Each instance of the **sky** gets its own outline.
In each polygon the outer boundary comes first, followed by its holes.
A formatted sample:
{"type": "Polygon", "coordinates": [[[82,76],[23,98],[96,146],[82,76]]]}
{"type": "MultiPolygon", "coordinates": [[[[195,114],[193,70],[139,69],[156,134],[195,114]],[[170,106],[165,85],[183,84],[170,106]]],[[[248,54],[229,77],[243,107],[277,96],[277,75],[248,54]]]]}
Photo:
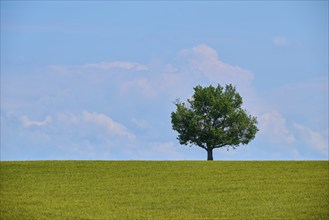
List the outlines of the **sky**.
{"type": "Polygon", "coordinates": [[[328,1],[182,1],[178,2],[168,1],[1,1],[1,160],[206,160],[206,151],[198,147],[180,145],[171,123],[171,112],[175,111],[174,101],[178,98],[184,102],[193,95],[193,87],[200,86],[233,84],[243,98],[243,108],[250,114],[257,117],[259,131],[249,145],[242,145],[234,150],[230,148],[214,149],[214,160],[329,160],[328,135],[328,1]]]}

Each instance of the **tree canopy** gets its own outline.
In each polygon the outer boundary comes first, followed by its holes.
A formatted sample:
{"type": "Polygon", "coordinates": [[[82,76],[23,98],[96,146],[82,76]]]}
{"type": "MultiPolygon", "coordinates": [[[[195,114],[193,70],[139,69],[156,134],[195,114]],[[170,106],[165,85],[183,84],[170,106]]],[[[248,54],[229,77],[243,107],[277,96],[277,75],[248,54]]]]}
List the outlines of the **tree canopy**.
{"type": "Polygon", "coordinates": [[[204,149],[207,151],[207,160],[213,160],[213,149],[224,147],[231,147],[234,149],[241,144],[248,144],[255,136],[258,130],[256,117],[247,114],[246,110],[242,109],[242,98],[233,85],[229,84],[224,88],[220,85],[214,87],[211,85],[207,87],[196,86],[194,89],[195,92],[191,99],[188,99],[186,103],[177,100],[176,104],[177,110],[171,113],[171,120],[173,129],[178,132],[178,139],[181,144],[190,146],[195,145],[204,149]]]}

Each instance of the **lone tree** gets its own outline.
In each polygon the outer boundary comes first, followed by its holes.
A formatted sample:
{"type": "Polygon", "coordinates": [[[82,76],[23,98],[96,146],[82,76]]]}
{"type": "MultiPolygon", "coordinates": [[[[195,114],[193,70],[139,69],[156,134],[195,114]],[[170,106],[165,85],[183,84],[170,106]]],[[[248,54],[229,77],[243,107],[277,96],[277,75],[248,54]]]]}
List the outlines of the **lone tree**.
{"type": "Polygon", "coordinates": [[[195,92],[191,99],[188,99],[186,104],[177,100],[175,104],[177,108],[176,111],[171,113],[171,120],[173,129],[177,131],[180,144],[189,145],[196,145],[206,150],[208,160],[213,160],[213,151],[215,148],[230,147],[230,146],[234,149],[240,144],[248,144],[255,136],[258,130],[256,117],[247,114],[245,110],[241,108],[242,102],[242,98],[236,90],[236,88],[230,84],[231,85],[226,85],[225,89],[219,85],[216,88],[212,86],[206,87],[197,86],[194,88],[195,92]]]}

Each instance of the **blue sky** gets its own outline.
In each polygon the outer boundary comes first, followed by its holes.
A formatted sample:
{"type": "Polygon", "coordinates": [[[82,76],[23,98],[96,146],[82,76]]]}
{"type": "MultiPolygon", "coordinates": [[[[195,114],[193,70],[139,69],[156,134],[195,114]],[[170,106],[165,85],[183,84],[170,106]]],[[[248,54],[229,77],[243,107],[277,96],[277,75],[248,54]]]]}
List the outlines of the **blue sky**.
{"type": "Polygon", "coordinates": [[[50,1],[1,1],[1,160],[51,160],[55,159],[114,160],[206,160],[206,153],[202,148],[181,146],[176,139],[177,135],[171,128],[170,113],[176,109],[173,102],[177,97],[184,101],[193,94],[193,87],[197,85],[205,86],[230,83],[236,86],[244,101],[244,106],[250,114],[257,116],[260,130],[255,139],[247,146],[241,146],[235,150],[219,149],[214,150],[214,158],[220,160],[327,160],[329,152],[328,145],[328,1],[298,1],[242,2],[238,1],[200,2],[194,1],[164,2],[50,1]]]}

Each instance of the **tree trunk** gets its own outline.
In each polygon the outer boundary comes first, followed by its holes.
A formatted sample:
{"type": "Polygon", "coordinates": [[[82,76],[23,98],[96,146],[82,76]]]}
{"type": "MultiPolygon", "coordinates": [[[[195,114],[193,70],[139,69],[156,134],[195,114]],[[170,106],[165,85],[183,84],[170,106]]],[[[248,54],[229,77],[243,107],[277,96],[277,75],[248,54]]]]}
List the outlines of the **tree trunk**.
{"type": "Polygon", "coordinates": [[[213,160],[213,149],[207,149],[207,160],[213,160]]]}

